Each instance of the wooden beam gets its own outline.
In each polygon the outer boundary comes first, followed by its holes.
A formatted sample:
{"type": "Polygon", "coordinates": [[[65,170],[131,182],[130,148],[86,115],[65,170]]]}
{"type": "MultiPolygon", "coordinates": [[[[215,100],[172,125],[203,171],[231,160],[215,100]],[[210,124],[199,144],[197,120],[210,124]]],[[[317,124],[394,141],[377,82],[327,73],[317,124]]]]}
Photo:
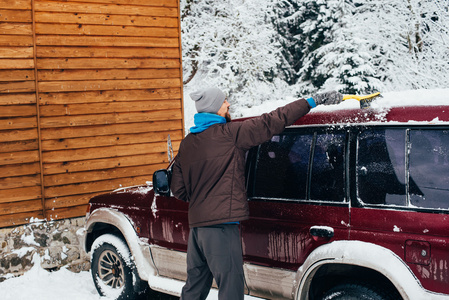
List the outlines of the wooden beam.
{"type": "Polygon", "coordinates": [[[33,47],[0,47],[0,57],[5,58],[33,58],[33,47]]]}
{"type": "Polygon", "coordinates": [[[42,211],[38,210],[39,211],[27,212],[23,213],[13,214],[0,215],[0,228],[5,227],[22,225],[23,224],[27,224],[29,223],[31,218],[44,219],[43,214],[42,216],[42,211]]]}
{"type": "Polygon", "coordinates": [[[4,23],[0,23],[0,35],[32,35],[32,25],[27,23],[10,23],[2,22],[4,23]]]}
{"type": "Polygon", "coordinates": [[[107,80],[72,81],[62,81],[40,82],[38,84],[38,88],[43,92],[65,92],[72,91],[76,92],[81,91],[116,90],[119,89],[123,90],[150,89],[160,86],[165,88],[176,87],[180,87],[181,82],[179,78],[168,78],[166,79],[153,79],[107,80]]]}
{"type": "MultiPolygon", "coordinates": [[[[14,141],[4,142],[0,142],[0,153],[13,152],[20,151],[24,151],[37,150],[38,148],[38,143],[37,139],[31,140],[27,140],[17,141],[15,138],[14,141]]],[[[1,178],[1,173],[0,176],[1,178]]]]}
{"type": "Polygon", "coordinates": [[[132,145],[138,143],[167,142],[167,136],[170,134],[172,141],[180,141],[183,137],[181,129],[175,131],[171,130],[171,131],[150,132],[136,133],[135,132],[124,134],[107,135],[103,136],[98,135],[85,137],[67,139],[63,138],[50,140],[44,140],[42,143],[42,147],[44,151],[72,149],[77,149],[97,147],[119,145],[132,145]]]}
{"type": "MultiPolygon", "coordinates": [[[[68,80],[66,81],[81,80],[106,80],[129,79],[156,79],[179,78],[180,74],[178,69],[147,69],[144,68],[140,69],[121,69],[120,71],[116,69],[104,69],[82,70],[67,70],[63,69],[57,70],[42,70],[38,72],[39,81],[61,81],[68,80]]],[[[1,70],[0,75],[1,77],[1,70]]]]}
{"type": "Polygon", "coordinates": [[[179,58],[179,52],[177,48],[131,47],[104,47],[100,46],[92,47],[53,46],[39,46],[37,49],[37,56],[40,58],[99,58],[156,58],[164,59],[169,58],[179,58]]]}
{"type": "Polygon", "coordinates": [[[31,1],[29,0],[4,0],[0,1],[0,9],[8,9],[27,10],[31,10],[31,1]]]}
{"type": "Polygon", "coordinates": [[[69,2],[38,1],[35,5],[35,11],[58,12],[87,13],[96,12],[101,12],[105,14],[109,14],[145,16],[168,17],[177,17],[178,11],[176,8],[166,7],[159,7],[143,6],[131,5],[109,4],[80,3],[69,2]]]}
{"type": "MultiPolygon", "coordinates": [[[[71,173],[67,173],[51,175],[44,176],[44,183],[47,188],[53,186],[58,186],[82,183],[86,183],[99,181],[133,177],[142,176],[146,176],[150,178],[154,171],[161,167],[159,163],[155,168],[153,165],[142,165],[130,167],[121,167],[112,169],[102,170],[95,170],[83,172],[71,173]]],[[[3,181],[0,177],[0,183],[3,181]]]]}
{"type": "Polygon", "coordinates": [[[23,116],[21,117],[35,116],[36,114],[36,109],[35,104],[30,104],[28,105],[11,105],[2,107],[0,111],[0,118],[14,117],[18,117],[23,116]]]}
{"type": "Polygon", "coordinates": [[[6,153],[0,153],[0,165],[22,164],[37,162],[39,161],[39,154],[37,150],[33,151],[21,151],[6,153]]]}
{"type": "MultiPolygon", "coordinates": [[[[103,147],[67,150],[47,151],[43,153],[43,160],[47,163],[61,162],[78,161],[102,158],[108,158],[124,156],[130,156],[162,152],[166,152],[167,148],[166,141],[162,142],[139,144],[135,144],[131,147],[128,145],[120,145],[103,147]]],[[[179,142],[173,142],[173,147],[177,149],[179,146],[179,142]]],[[[0,152],[0,163],[1,161],[1,154],[0,152]]]]}
{"type": "MultiPolygon", "coordinates": [[[[79,104],[57,105],[42,106],[40,112],[42,117],[59,116],[67,116],[86,115],[101,111],[101,113],[137,112],[146,111],[151,111],[173,109],[180,109],[180,103],[176,100],[154,100],[152,101],[145,101],[123,102],[101,103],[79,104]]],[[[8,111],[4,112],[5,115],[14,115],[18,111],[13,107],[8,111]]],[[[30,114],[35,114],[35,111],[30,110],[30,114]]],[[[16,106],[19,108],[24,106],[16,106]]],[[[3,115],[0,112],[0,117],[3,115]]]]}
{"type": "MultiPolygon", "coordinates": [[[[61,36],[70,35],[101,36],[123,36],[146,37],[162,37],[166,38],[173,37],[178,37],[178,32],[177,28],[149,27],[122,26],[108,25],[93,25],[71,24],[51,24],[41,23],[36,25],[36,33],[44,35],[47,34],[56,34],[61,36]]],[[[20,31],[12,27],[19,27],[17,26],[12,26],[0,25],[0,34],[7,34],[11,32],[16,32],[15,34],[23,33],[24,34],[28,34],[27,27],[23,26],[20,27],[20,31]]]]}
{"type": "Polygon", "coordinates": [[[21,176],[28,175],[35,175],[40,173],[40,169],[38,161],[33,163],[14,165],[1,165],[0,168],[0,178],[11,177],[21,176]]]}
{"type": "Polygon", "coordinates": [[[0,58],[0,69],[30,69],[34,68],[34,61],[31,57],[31,59],[15,59],[7,58],[9,59],[4,58],[0,58]]]}
{"type": "Polygon", "coordinates": [[[30,212],[38,211],[38,210],[42,209],[42,204],[40,200],[31,200],[27,201],[23,201],[8,203],[0,203],[0,219],[2,215],[10,215],[19,213],[30,212]]]}
{"type": "Polygon", "coordinates": [[[41,186],[40,174],[35,174],[37,175],[20,176],[16,177],[12,177],[0,178],[0,190],[6,190],[23,187],[37,186],[41,186]]]}
{"type": "MultiPolygon", "coordinates": [[[[43,58],[37,60],[37,65],[39,70],[48,69],[112,69],[110,68],[119,69],[142,68],[146,69],[179,68],[179,59],[156,59],[122,58],[67,58],[63,59],[57,58],[43,58]]],[[[0,69],[2,65],[0,60],[0,69]]]]}
{"type": "Polygon", "coordinates": [[[3,22],[15,22],[26,23],[30,23],[32,22],[32,18],[31,11],[29,10],[15,10],[7,9],[9,10],[0,9],[0,21],[3,22]]]}
{"type": "MultiPolygon", "coordinates": [[[[146,181],[150,181],[152,177],[151,175],[147,175],[143,176],[139,176],[130,178],[123,178],[112,180],[98,181],[94,181],[86,183],[52,187],[45,188],[45,198],[60,197],[73,195],[77,195],[89,193],[104,192],[110,191],[121,187],[145,184],[146,181]]],[[[162,165],[158,168],[161,168],[167,165],[162,165]]]]}
{"type": "MultiPolygon", "coordinates": [[[[32,92],[36,91],[35,90],[35,82],[33,81],[23,81],[21,82],[0,82],[0,94],[23,93],[32,92]]],[[[0,63],[1,65],[1,60],[0,63]]]]}
{"type": "Polygon", "coordinates": [[[157,161],[162,163],[166,166],[168,162],[167,154],[162,152],[155,153],[129,156],[98,159],[86,160],[69,162],[47,163],[44,166],[44,174],[46,175],[67,173],[87,171],[92,170],[97,170],[110,169],[118,167],[122,167],[137,166],[141,165],[147,162],[153,162],[157,161]]]}
{"type": "MultiPolygon", "coordinates": [[[[55,35],[42,35],[37,37],[37,45],[42,46],[77,46],[122,47],[156,47],[177,48],[179,45],[179,40],[176,38],[165,38],[143,37],[115,37],[79,36],[67,36],[63,39],[55,35]]],[[[2,36],[0,36],[0,45],[26,45],[27,40],[24,38],[20,42],[12,39],[10,41],[2,36]]],[[[7,37],[12,37],[12,36],[5,36],[7,37]]],[[[20,38],[21,36],[16,36],[20,38]]]]}
{"type": "Polygon", "coordinates": [[[178,27],[177,18],[171,17],[143,16],[102,14],[100,13],[81,13],[47,12],[36,12],[36,18],[37,22],[42,23],[76,24],[103,25],[141,26],[144,27],[159,27],[176,28],[178,27]]]}
{"type": "MultiPolygon", "coordinates": [[[[164,111],[142,112],[121,113],[105,114],[96,114],[76,116],[48,117],[41,119],[41,127],[44,128],[71,127],[97,125],[144,122],[172,120],[179,120],[182,118],[180,110],[162,110],[164,111]]],[[[1,126],[1,119],[0,124],[1,126]]]]}
{"type": "Polygon", "coordinates": [[[33,40],[32,36],[14,35],[0,35],[0,46],[33,46],[33,40]]]}
{"type": "Polygon", "coordinates": [[[0,130],[0,141],[5,142],[16,142],[29,140],[33,140],[33,139],[37,140],[37,130],[38,129],[34,128],[32,129],[12,130],[0,130]]]}
{"type": "Polygon", "coordinates": [[[47,218],[51,220],[56,220],[61,219],[72,218],[76,217],[85,216],[87,207],[87,205],[80,205],[82,206],[68,207],[62,208],[60,209],[48,210],[48,213],[47,218]]]}
{"type": "Polygon", "coordinates": [[[111,124],[103,124],[91,126],[76,127],[56,128],[42,129],[42,141],[48,140],[76,138],[92,137],[94,131],[96,137],[114,134],[125,134],[153,132],[158,132],[170,130],[182,130],[183,125],[180,120],[159,120],[161,121],[138,122],[127,123],[119,124],[121,123],[111,124]]]}
{"type": "Polygon", "coordinates": [[[3,130],[25,129],[30,128],[37,128],[37,122],[35,117],[31,117],[27,118],[18,118],[0,119],[0,131],[3,130]]]}
{"type": "Polygon", "coordinates": [[[87,205],[90,199],[95,196],[98,195],[102,194],[102,192],[98,192],[100,193],[91,193],[79,195],[71,196],[59,197],[46,199],[46,201],[45,205],[47,210],[52,210],[61,208],[65,208],[77,206],[87,205]]]}
{"type": "Polygon", "coordinates": [[[38,186],[35,186],[31,187],[27,187],[14,189],[4,190],[0,190],[0,203],[12,202],[28,200],[32,200],[41,199],[41,188],[38,186]]]}
{"type": "MultiPolygon", "coordinates": [[[[158,6],[163,7],[177,7],[179,2],[179,0],[162,0],[164,1],[156,0],[89,0],[90,4],[91,3],[116,4],[127,5],[153,6],[158,7],[158,6]]],[[[86,2],[86,0],[71,0],[71,2],[86,2]]],[[[61,1],[59,0],[46,0],[49,1],[61,1]]]]}
{"type": "Polygon", "coordinates": [[[117,90],[105,91],[73,92],[40,93],[39,102],[40,100],[41,105],[60,104],[90,103],[100,102],[107,103],[105,102],[124,101],[133,101],[157,99],[181,99],[181,92],[180,88],[169,88],[161,89],[156,87],[156,88],[141,90],[117,90]]]}

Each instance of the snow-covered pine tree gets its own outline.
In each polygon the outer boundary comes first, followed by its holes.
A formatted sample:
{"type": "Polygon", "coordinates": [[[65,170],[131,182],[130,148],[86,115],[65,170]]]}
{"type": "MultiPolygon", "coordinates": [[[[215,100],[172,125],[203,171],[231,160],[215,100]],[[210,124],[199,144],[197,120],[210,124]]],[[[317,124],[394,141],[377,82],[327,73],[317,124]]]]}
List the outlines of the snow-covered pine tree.
{"type": "MultiPolygon", "coordinates": [[[[302,81],[307,84],[308,80],[312,82],[314,87],[321,90],[337,90],[343,93],[350,94],[365,94],[374,92],[384,87],[376,74],[368,47],[372,43],[366,40],[363,34],[363,30],[354,30],[357,19],[357,9],[352,1],[344,0],[328,1],[329,10],[328,13],[332,15],[331,19],[335,20],[329,32],[331,42],[310,53],[304,60],[304,64],[302,81]],[[320,81],[316,80],[318,78],[322,79],[320,81]]],[[[307,86],[301,89],[303,90],[307,89],[307,86]]]]}
{"type": "Polygon", "coordinates": [[[449,86],[449,5],[448,0],[428,0],[424,1],[412,0],[407,0],[408,24],[408,33],[406,34],[408,45],[408,60],[412,61],[408,69],[409,77],[414,79],[411,85],[414,88],[430,88],[445,87],[449,86]]]}
{"type": "Polygon", "coordinates": [[[288,83],[295,86],[298,95],[310,94],[323,89],[336,89],[348,93],[363,93],[377,89],[380,85],[379,80],[373,76],[375,72],[370,63],[370,57],[368,52],[362,48],[366,43],[363,39],[354,35],[350,28],[345,27],[351,20],[354,10],[351,0],[285,0],[278,2],[274,7],[277,18],[273,22],[279,35],[278,36],[282,49],[283,58],[280,67],[280,72],[288,83]]]}
{"type": "Polygon", "coordinates": [[[300,33],[299,19],[296,16],[299,10],[299,1],[295,0],[284,0],[276,2],[273,7],[272,22],[277,32],[276,39],[278,40],[281,47],[280,56],[280,62],[278,68],[278,75],[289,84],[295,84],[298,77],[297,74],[303,54],[300,45],[295,37],[300,33]]]}
{"type": "Polygon", "coordinates": [[[266,12],[271,11],[270,1],[246,0],[226,0],[222,1],[204,0],[181,0],[182,37],[183,45],[183,69],[186,89],[191,88],[195,89],[212,85],[220,87],[230,95],[237,95],[246,100],[239,103],[241,105],[251,106],[255,104],[259,104],[273,92],[274,87],[265,76],[278,67],[278,47],[274,41],[275,32],[271,24],[266,18],[266,12]]]}
{"type": "Polygon", "coordinates": [[[370,59],[377,78],[381,80],[384,86],[383,91],[396,90],[440,87],[449,85],[449,75],[447,71],[449,51],[448,43],[449,37],[448,27],[449,23],[448,4],[447,0],[428,0],[424,1],[412,0],[393,0],[389,1],[373,0],[357,0],[357,9],[351,27],[353,32],[363,33],[363,37],[368,44],[366,48],[371,58],[370,59]]]}
{"type": "MultiPolygon", "coordinates": [[[[280,71],[284,79],[290,84],[296,84],[300,80],[306,80],[307,84],[303,86],[318,84],[314,81],[322,82],[322,78],[312,78],[311,74],[315,63],[312,58],[305,62],[303,60],[317,49],[331,41],[329,32],[336,20],[332,19],[332,15],[328,13],[328,1],[324,0],[284,0],[276,3],[274,7],[275,14],[274,15],[273,23],[278,33],[278,38],[282,48],[282,58],[280,67],[280,71]],[[307,66],[303,66],[306,62],[307,66]]],[[[313,87],[309,90],[315,90],[313,87]]]]}

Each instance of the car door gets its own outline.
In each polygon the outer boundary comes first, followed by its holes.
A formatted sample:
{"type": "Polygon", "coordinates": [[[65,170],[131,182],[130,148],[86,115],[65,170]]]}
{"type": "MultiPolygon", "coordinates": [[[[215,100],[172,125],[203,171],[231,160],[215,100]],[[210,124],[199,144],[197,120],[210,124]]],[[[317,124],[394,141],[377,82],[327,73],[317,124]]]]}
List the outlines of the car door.
{"type": "Polygon", "coordinates": [[[283,134],[275,136],[269,141],[254,149],[248,154],[248,188],[250,219],[241,223],[242,243],[247,283],[251,295],[269,298],[291,298],[294,277],[297,270],[304,262],[308,255],[317,247],[335,240],[348,239],[349,207],[346,195],[345,179],[346,143],[347,135],[344,129],[302,129],[287,129],[283,134]]]}
{"type": "Polygon", "coordinates": [[[151,209],[148,216],[150,239],[151,249],[153,260],[158,270],[159,275],[171,278],[182,280],[186,280],[186,255],[189,231],[188,214],[188,203],[179,200],[174,197],[170,197],[158,195],[154,195],[153,198],[148,200],[151,201],[151,209]]]}
{"type": "Polygon", "coordinates": [[[449,242],[448,216],[449,206],[449,129],[442,127],[410,127],[377,126],[360,130],[356,138],[357,154],[354,158],[352,182],[354,187],[351,194],[353,206],[351,210],[351,239],[364,241],[376,244],[391,250],[405,262],[419,280],[424,288],[434,292],[449,293],[449,252],[447,246],[449,242]]]}

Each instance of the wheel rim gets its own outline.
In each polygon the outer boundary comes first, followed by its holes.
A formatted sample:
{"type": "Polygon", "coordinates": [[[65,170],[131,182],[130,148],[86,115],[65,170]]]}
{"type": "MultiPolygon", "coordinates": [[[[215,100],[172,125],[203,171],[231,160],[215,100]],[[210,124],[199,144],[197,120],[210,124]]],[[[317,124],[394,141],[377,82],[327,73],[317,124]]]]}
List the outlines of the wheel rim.
{"type": "Polygon", "coordinates": [[[113,288],[121,288],[124,284],[124,270],[122,262],[120,258],[117,254],[109,250],[105,250],[107,251],[102,252],[99,258],[98,265],[98,273],[99,277],[103,282],[105,284],[113,288]]]}

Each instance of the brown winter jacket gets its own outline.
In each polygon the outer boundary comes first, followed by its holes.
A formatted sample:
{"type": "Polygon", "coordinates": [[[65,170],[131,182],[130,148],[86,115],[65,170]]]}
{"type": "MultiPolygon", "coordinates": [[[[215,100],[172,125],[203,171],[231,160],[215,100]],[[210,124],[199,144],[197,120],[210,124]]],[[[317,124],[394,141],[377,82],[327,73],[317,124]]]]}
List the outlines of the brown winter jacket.
{"type": "Polygon", "coordinates": [[[245,185],[245,152],[251,148],[269,140],[273,136],[282,132],[286,126],[290,125],[309,112],[310,106],[306,100],[301,99],[256,118],[246,120],[242,122],[232,122],[224,124],[215,124],[202,132],[188,134],[181,143],[173,168],[171,187],[174,196],[181,200],[189,202],[189,223],[190,227],[208,226],[218,224],[246,220],[249,216],[245,185]]]}

